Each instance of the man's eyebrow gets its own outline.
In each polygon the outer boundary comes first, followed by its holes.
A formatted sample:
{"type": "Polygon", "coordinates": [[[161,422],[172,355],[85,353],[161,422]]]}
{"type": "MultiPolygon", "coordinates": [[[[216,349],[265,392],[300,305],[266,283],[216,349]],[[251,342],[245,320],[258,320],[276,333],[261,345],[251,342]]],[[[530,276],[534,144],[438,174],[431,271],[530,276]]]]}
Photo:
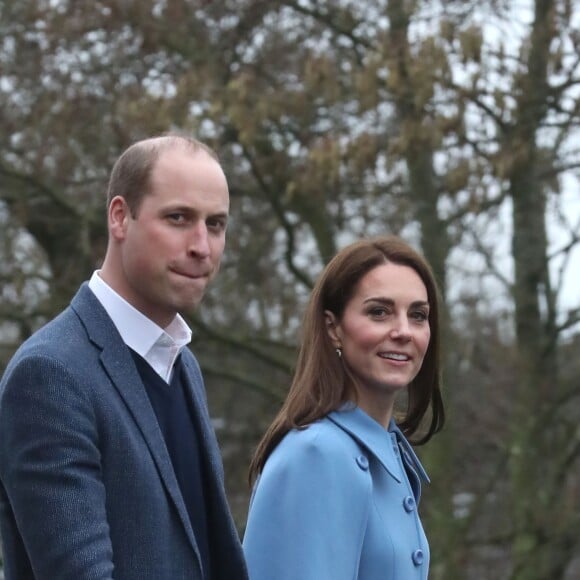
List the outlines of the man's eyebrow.
{"type": "MultiPolygon", "coordinates": [[[[169,205],[161,209],[162,212],[167,213],[177,212],[182,213],[189,215],[199,215],[201,212],[197,209],[187,205],[176,204],[174,205],[169,205]]],[[[229,215],[230,215],[228,211],[217,211],[217,212],[208,214],[207,218],[216,219],[214,218],[223,219],[228,219],[229,215]]]]}

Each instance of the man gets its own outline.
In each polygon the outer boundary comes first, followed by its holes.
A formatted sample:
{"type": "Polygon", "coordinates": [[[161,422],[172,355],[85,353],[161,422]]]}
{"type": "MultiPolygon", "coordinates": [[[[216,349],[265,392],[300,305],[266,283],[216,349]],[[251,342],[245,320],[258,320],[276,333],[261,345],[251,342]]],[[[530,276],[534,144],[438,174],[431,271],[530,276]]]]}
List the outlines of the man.
{"type": "Polygon", "coordinates": [[[67,309],[24,343],[9,363],[0,385],[0,519],[6,580],[104,580],[246,580],[247,576],[240,544],[225,497],[221,459],[208,414],[203,382],[197,361],[186,346],[192,334],[180,314],[198,306],[209,281],[216,275],[223,252],[229,207],[227,180],[212,150],[196,141],[173,135],[140,141],[124,152],[113,168],[108,189],[108,247],[102,268],[83,284],[67,309]]]}

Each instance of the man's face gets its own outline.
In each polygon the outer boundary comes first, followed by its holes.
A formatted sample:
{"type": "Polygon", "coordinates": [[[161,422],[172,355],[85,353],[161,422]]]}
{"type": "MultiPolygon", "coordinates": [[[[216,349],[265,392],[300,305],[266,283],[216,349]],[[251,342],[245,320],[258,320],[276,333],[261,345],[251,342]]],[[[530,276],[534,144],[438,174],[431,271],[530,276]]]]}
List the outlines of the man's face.
{"type": "Polygon", "coordinates": [[[204,151],[190,151],[177,147],[162,152],[153,169],[151,177],[151,193],[143,198],[135,217],[131,216],[129,209],[122,198],[116,198],[111,202],[110,217],[114,225],[110,229],[119,243],[120,266],[114,288],[131,304],[161,327],[166,327],[178,312],[188,311],[196,307],[203,297],[207,284],[217,274],[224,249],[226,228],[229,209],[229,194],[225,176],[219,164],[204,151]]]}

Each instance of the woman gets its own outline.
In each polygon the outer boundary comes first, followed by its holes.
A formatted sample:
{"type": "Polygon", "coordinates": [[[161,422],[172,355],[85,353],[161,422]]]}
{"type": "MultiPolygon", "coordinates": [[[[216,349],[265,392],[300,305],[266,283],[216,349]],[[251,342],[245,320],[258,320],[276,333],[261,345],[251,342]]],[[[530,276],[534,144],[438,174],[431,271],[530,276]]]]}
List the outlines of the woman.
{"type": "Polygon", "coordinates": [[[329,262],[313,290],[304,320],[302,344],[288,397],[258,447],[250,468],[250,480],[255,485],[243,544],[251,580],[399,580],[427,579],[430,550],[417,511],[422,483],[429,479],[406,438],[415,435],[419,444],[428,441],[445,423],[440,387],[438,290],[431,269],[421,256],[396,236],[359,241],[343,249],[329,262]],[[404,411],[395,423],[395,400],[402,399],[404,411]]]}

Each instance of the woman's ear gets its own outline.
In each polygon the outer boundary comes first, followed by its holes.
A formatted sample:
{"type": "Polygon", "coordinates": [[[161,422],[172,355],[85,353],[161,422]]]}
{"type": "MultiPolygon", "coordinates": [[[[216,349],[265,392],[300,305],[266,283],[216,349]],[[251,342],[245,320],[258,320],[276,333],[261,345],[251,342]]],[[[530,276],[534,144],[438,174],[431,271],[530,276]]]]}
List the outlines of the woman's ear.
{"type": "Polygon", "coordinates": [[[328,310],[324,310],[326,328],[329,336],[333,344],[337,348],[341,346],[340,334],[340,330],[338,322],[334,313],[328,310]]]}

